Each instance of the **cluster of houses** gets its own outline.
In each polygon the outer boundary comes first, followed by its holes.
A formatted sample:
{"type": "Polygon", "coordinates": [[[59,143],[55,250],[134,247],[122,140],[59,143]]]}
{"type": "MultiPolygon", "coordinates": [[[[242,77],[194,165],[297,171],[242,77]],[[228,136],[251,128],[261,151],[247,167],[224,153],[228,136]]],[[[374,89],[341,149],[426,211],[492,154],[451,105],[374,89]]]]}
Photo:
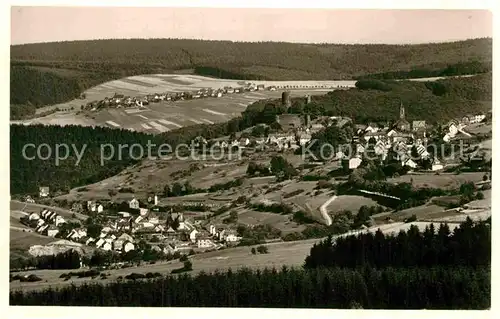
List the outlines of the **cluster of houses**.
{"type": "Polygon", "coordinates": [[[455,140],[463,138],[469,138],[472,136],[464,129],[469,125],[470,125],[482,122],[486,118],[486,114],[478,114],[474,115],[470,114],[461,118],[460,120],[454,119],[448,122],[445,128],[446,129],[446,133],[443,138],[443,142],[449,143],[455,140]]]}
{"type": "Polygon", "coordinates": [[[89,102],[85,105],[82,105],[82,110],[88,110],[95,111],[104,108],[126,108],[135,107],[142,108],[146,105],[163,101],[174,101],[196,99],[210,97],[220,98],[225,94],[239,93],[257,91],[266,89],[271,91],[275,91],[277,87],[271,86],[266,88],[263,84],[257,85],[249,83],[245,86],[235,88],[227,86],[219,89],[205,88],[201,88],[192,92],[155,93],[137,97],[124,96],[123,94],[116,94],[112,97],[107,97],[102,100],[89,102]]]}
{"type": "Polygon", "coordinates": [[[28,225],[34,227],[36,232],[43,235],[51,237],[55,237],[59,232],[59,227],[66,223],[65,219],[61,216],[54,212],[47,209],[43,209],[40,213],[33,213],[29,215],[27,221],[28,221],[28,225]]]}
{"type": "MultiPolygon", "coordinates": [[[[165,216],[141,206],[140,202],[134,198],[128,202],[129,211],[122,211],[115,213],[108,213],[102,204],[94,201],[86,201],[87,212],[93,212],[97,214],[101,229],[99,236],[91,237],[86,226],[69,229],[65,239],[97,248],[106,251],[114,251],[120,253],[125,253],[135,249],[138,241],[142,239],[151,241],[153,248],[160,249],[166,253],[172,253],[179,250],[189,250],[195,248],[203,250],[210,249],[217,249],[227,244],[238,242],[240,239],[233,230],[229,229],[224,225],[219,227],[211,225],[205,230],[199,221],[193,223],[185,219],[183,213],[170,212],[165,216]]],[[[40,213],[32,213],[27,218],[29,225],[35,228],[37,232],[43,235],[54,237],[60,232],[60,227],[67,222],[59,215],[47,209],[43,209],[40,213]]],[[[83,204],[77,203],[72,206],[72,211],[81,210],[83,204]]],[[[158,197],[154,195],[154,204],[158,205],[158,197]]]]}

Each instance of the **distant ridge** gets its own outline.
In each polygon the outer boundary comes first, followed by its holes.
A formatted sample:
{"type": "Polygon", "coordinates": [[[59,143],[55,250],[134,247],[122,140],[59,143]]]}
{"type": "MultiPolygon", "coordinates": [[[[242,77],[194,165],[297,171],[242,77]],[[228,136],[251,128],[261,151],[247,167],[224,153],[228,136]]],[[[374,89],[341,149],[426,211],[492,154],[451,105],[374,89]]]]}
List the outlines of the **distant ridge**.
{"type": "Polygon", "coordinates": [[[418,69],[419,73],[436,73],[452,65],[464,63],[476,63],[482,71],[491,69],[492,53],[492,38],[481,38],[443,43],[404,45],[362,44],[313,44],[278,42],[244,42],[172,39],[114,39],[27,44],[11,46],[11,105],[18,105],[21,109],[30,108],[30,113],[37,107],[65,102],[76,98],[86,89],[105,82],[133,75],[181,72],[221,78],[249,80],[349,80],[382,73],[402,74],[418,69]]]}

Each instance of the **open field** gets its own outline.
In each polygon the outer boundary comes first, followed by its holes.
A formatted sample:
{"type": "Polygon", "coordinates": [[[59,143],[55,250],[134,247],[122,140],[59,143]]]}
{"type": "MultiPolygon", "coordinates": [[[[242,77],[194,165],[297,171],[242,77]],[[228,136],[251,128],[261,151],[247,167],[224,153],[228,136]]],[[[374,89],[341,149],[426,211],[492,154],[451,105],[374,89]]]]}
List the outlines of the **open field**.
{"type": "Polygon", "coordinates": [[[482,177],[484,176],[484,172],[465,172],[458,175],[451,173],[441,173],[437,176],[435,173],[417,174],[407,174],[396,178],[392,178],[388,179],[388,182],[395,183],[407,182],[408,184],[412,179],[414,187],[431,187],[436,188],[451,189],[459,187],[462,183],[470,181],[474,182],[478,182],[482,181],[482,177]]]}
{"type": "Polygon", "coordinates": [[[30,246],[37,245],[44,245],[57,240],[53,238],[45,236],[40,235],[34,232],[23,231],[15,229],[10,229],[10,247],[11,251],[14,250],[20,250],[27,251],[30,246]]]}
{"type": "MultiPolygon", "coordinates": [[[[285,265],[290,266],[301,267],[312,246],[321,239],[310,239],[301,241],[269,243],[265,245],[269,247],[269,254],[262,254],[252,255],[251,250],[252,246],[230,248],[218,251],[204,253],[192,256],[191,259],[193,263],[193,273],[199,273],[200,271],[213,272],[217,270],[232,269],[236,269],[244,267],[255,268],[274,267],[279,268],[285,265]]],[[[170,273],[171,270],[182,267],[182,263],[178,261],[171,261],[153,264],[142,265],[138,267],[103,271],[110,276],[105,280],[84,278],[65,281],[59,277],[61,274],[70,272],[70,270],[41,270],[22,272],[19,274],[35,274],[44,280],[40,282],[30,283],[22,283],[18,281],[10,282],[10,290],[37,290],[52,287],[54,288],[72,284],[76,285],[88,282],[95,282],[104,283],[116,280],[118,276],[125,276],[131,273],[137,273],[158,272],[165,275],[170,273]]],[[[411,225],[415,225],[422,230],[431,223],[421,222],[413,223],[396,223],[374,227],[362,231],[346,233],[346,235],[369,231],[374,232],[379,228],[385,233],[396,233],[402,230],[407,230],[411,225]]],[[[452,230],[459,224],[452,223],[449,228],[452,230]]]]}
{"type": "Polygon", "coordinates": [[[78,213],[74,213],[69,210],[62,208],[33,203],[26,203],[12,200],[10,203],[10,211],[21,211],[27,213],[31,213],[35,212],[38,213],[45,208],[55,212],[60,215],[66,219],[72,219],[73,213],[77,219],[82,220],[87,220],[88,216],[78,213]]]}

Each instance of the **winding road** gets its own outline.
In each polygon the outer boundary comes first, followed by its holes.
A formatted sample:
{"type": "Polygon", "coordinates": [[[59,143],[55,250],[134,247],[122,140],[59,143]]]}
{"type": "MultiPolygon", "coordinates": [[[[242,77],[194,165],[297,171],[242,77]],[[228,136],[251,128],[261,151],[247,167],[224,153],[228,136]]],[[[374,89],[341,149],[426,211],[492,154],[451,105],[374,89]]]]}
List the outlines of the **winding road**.
{"type": "Polygon", "coordinates": [[[319,209],[322,215],[326,222],[326,225],[329,226],[332,224],[332,220],[328,213],[327,208],[337,197],[338,196],[334,195],[324,203],[319,209]]]}

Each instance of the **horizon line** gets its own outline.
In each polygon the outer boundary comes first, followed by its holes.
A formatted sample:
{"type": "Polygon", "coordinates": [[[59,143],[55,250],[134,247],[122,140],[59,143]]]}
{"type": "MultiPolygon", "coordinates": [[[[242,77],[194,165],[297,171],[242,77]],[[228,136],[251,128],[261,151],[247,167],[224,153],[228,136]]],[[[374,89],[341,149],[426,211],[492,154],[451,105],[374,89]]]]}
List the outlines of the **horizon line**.
{"type": "Polygon", "coordinates": [[[493,40],[493,37],[481,37],[458,39],[454,39],[439,41],[434,41],[413,43],[407,42],[409,43],[367,42],[363,43],[321,42],[301,42],[272,40],[260,41],[246,41],[240,40],[218,39],[185,38],[174,38],[170,37],[160,38],[142,38],[132,37],[128,38],[124,37],[125,38],[105,38],[83,39],[52,41],[28,42],[26,43],[10,44],[11,47],[18,46],[42,44],[54,44],[67,43],[82,42],[101,41],[132,40],[186,40],[195,41],[218,42],[243,43],[251,44],[264,43],[280,43],[310,45],[336,45],[357,46],[366,45],[409,46],[413,46],[429,44],[445,44],[470,41],[479,40],[493,40]]]}

